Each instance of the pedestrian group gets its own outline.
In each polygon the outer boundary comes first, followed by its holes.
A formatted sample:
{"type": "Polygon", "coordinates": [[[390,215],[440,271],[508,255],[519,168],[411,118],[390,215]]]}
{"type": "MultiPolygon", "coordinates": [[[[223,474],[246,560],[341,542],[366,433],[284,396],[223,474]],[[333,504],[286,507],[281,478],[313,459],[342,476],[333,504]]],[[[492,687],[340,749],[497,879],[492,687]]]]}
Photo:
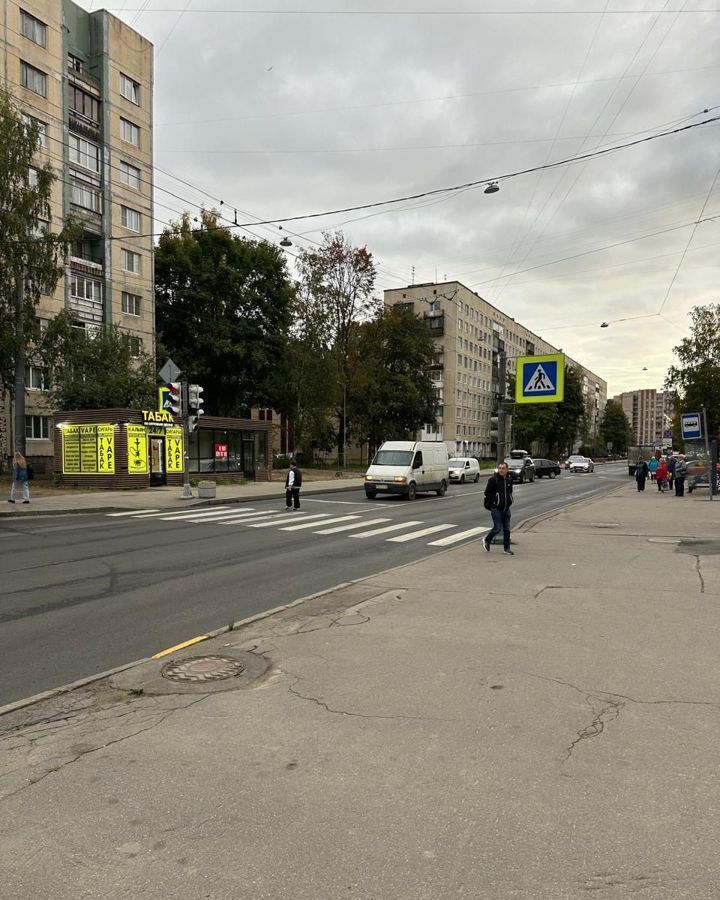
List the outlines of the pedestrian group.
{"type": "Polygon", "coordinates": [[[675,496],[684,497],[685,483],[688,472],[688,468],[684,454],[679,454],[676,458],[670,450],[665,458],[658,449],[652,458],[647,461],[641,457],[636,461],[635,476],[638,492],[644,491],[646,482],[648,478],[656,483],[658,492],[675,489],[675,496]]]}

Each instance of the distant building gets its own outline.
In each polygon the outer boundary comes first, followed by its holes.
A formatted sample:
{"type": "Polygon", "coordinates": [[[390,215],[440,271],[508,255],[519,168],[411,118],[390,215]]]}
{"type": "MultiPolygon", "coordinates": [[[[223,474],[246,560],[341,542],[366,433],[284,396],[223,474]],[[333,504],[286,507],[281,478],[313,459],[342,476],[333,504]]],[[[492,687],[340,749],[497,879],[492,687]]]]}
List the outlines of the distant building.
{"type": "MultiPolygon", "coordinates": [[[[91,332],[102,324],[116,323],[132,337],[138,349],[154,353],[154,316],[152,163],[153,44],[105,10],[87,12],[69,0],[7,0],[0,8],[0,77],[26,117],[35,121],[41,130],[40,163],[51,162],[57,176],[52,195],[52,221],[38,226],[58,231],[69,214],[82,223],[83,235],[73,247],[66,269],[53,296],[43,296],[36,312],[41,326],[65,308],[71,312],[78,328],[91,332]]],[[[52,458],[53,444],[46,399],[44,373],[30,362],[26,370],[26,434],[28,456],[52,458]]],[[[12,409],[8,399],[0,397],[0,453],[7,454],[14,444],[12,409]]]]}
{"type": "MultiPolygon", "coordinates": [[[[454,453],[490,458],[496,449],[490,435],[490,421],[498,392],[498,352],[506,352],[508,375],[515,372],[517,357],[555,353],[559,350],[492,305],[460,282],[453,281],[439,284],[432,283],[416,285],[384,291],[384,302],[387,307],[403,306],[424,319],[434,339],[436,353],[432,373],[437,393],[437,425],[426,426],[421,435],[423,440],[443,439],[454,453]]],[[[579,374],[590,424],[590,438],[596,436],[607,398],[607,382],[566,354],[566,362],[579,374]]]]}
{"type": "Polygon", "coordinates": [[[632,391],[624,392],[613,397],[613,401],[621,406],[632,428],[634,443],[640,446],[667,446],[672,444],[672,423],[674,412],[671,392],[653,389],[640,389],[632,391]]]}

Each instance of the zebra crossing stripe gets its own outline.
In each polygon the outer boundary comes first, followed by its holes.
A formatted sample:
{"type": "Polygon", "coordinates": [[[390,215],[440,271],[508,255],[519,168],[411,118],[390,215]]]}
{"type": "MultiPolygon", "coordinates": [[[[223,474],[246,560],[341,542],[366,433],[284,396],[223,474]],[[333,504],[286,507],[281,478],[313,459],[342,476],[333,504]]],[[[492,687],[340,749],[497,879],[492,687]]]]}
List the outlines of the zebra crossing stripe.
{"type": "MultiPolygon", "coordinates": [[[[266,522],[254,523],[249,523],[247,527],[258,528],[269,527],[291,521],[296,521],[298,517],[298,513],[288,515],[278,514],[278,517],[266,522]]],[[[305,522],[311,519],[324,519],[328,521],[333,521],[327,519],[327,513],[308,515],[301,516],[305,522]]],[[[295,528],[302,527],[316,527],[319,523],[314,521],[304,526],[294,526],[295,528]]],[[[285,530],[293,530],[286,528],[285,530]]]]}
{"type": "Polygon", "coordinates": [[[220,510],[209,512],[208,511],[192,513],[188,513],[178,516],[172,516],[160,517],[160,521],[189,521],[193,522],[208,521],[223,519],[231,515],[236,514],[236,510],[225,508],[224,510],[220,510]]]}
{"type": "Polygon", "coordinates": [[[224,518],[218,521],[217,524],[230,524],[237,523],[241,524],[251,520],[257,520],[265,518],[276,518],[285,515],[282,513],[265,510],[259,511],[239,513],[224,518]]]}
{"type": "Polygon", "coordinates": [[[141,510],[136,510],[106,514],[108,518],[109,517],[123,517],[140,516],[143,514],[153,513],[157,513],[159,511],[156,509],[139,509],[141,510]]]}
{"type": "Polygon", "coordinates": [[[435,541],[429,542],[428,546],[448,546],[464,539],[488,532],[489,530],[487,525],[485,525],[441,538],[435,541]]]}
{"type": "MultiPolygon", "coordinates": [[[[313,533],[325,535],[333,534],[367,526],[390,521],[390,519],[384,518],[379,518],[360,522],[354,522],[349,524],[337,526],[332,528],[320,530],[313,533]]],[[[280,529],[284,531],[288,529],[280,529]]]]}
{"type": "Polygon", "coordinates": [[[420,538],[430,534],[456,527],[454,524],[443,524],[433,526],[417,531],[387,539],[390,542],[394,542],[401,543],[420,538]]]}
{"type": "Polygon", "coordinates": [[[161,512],[145,513],[136,517],[138,518],[143,518],[182,517],[187,515],[191,515],[201,512],[199,511],[208,512],[222,510],[228,508],[225,506],[220,506],[216,507],[187,508],[175,511],[169,510],[159,511],[161,512]]]}
{"type": "Polygon", "coordinates": [[[315,528],[320,524],[325,525],[346,522],[362,517],[359,515],[350,515],[346,516],[331,518],[326,518],[324,522],[321,523],[315,522],[286,527],[281,530],[287,531],[295,531],[310,528],[315,528]]]}
{"type": "MultiPolygon", "coordinates": [[[[399,530],[414,526],[423,524],[422,521],[405,521],[397,524],[375,529],[365,532],[349,535],[350,537],[357,538],[364,538],[399,530]]],[[[366,525],[371,523],[362,523],[366,525]]]]}

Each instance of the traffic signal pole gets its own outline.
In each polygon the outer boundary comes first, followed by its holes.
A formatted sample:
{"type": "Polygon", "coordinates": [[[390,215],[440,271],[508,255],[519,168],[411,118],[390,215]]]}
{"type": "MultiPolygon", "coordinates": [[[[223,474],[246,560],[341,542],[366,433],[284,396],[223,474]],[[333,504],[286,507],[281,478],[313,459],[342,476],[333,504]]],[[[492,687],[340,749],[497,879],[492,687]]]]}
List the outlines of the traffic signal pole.
{"type": "Polygon", "coordinates": [[[190,481],[189,462],[189,400],[188,383],[184,380],[181,384],[182,409],[183,419],[183,446],[184,458],[182,499],[192,499],[193,497],[190,481]]]}
{"type": "Polygon", "coordinates": [[[506,449],[506,434],[507,414],[505,406],[506,397],[507,365],[507,358],[504,349],[498,352],[498,429],[497,452],[497,461],[499,465],[507,456],[506,449]]]}

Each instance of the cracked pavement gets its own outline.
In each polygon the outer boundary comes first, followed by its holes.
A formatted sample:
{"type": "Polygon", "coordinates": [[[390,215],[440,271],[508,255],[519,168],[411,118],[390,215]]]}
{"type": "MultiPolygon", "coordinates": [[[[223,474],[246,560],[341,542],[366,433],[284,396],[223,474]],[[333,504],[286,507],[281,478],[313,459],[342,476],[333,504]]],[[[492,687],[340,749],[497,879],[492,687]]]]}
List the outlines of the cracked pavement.
{"type": "Polygon", "coordinates": [[[232,689],[153,695],[143,693],[143,670],[136,670],[132,691],[124,673],[0,717],[0,880],[3,900],[111,898],[334,900],[339,897],[427,900],[454,896],[485,900],[574,900],[587,895],[607,900],[701,900],[718,896],[720,809],[717,767],[720,712],[717,665],[720,558],[663,541],[713,538],[717,505],[636,494],[634,483],[611,496],[579,506],[517,532],[514,558],[471,544],[321,595],[175,655],[253,653],[269,663],[267,670],[232,689]]]}

